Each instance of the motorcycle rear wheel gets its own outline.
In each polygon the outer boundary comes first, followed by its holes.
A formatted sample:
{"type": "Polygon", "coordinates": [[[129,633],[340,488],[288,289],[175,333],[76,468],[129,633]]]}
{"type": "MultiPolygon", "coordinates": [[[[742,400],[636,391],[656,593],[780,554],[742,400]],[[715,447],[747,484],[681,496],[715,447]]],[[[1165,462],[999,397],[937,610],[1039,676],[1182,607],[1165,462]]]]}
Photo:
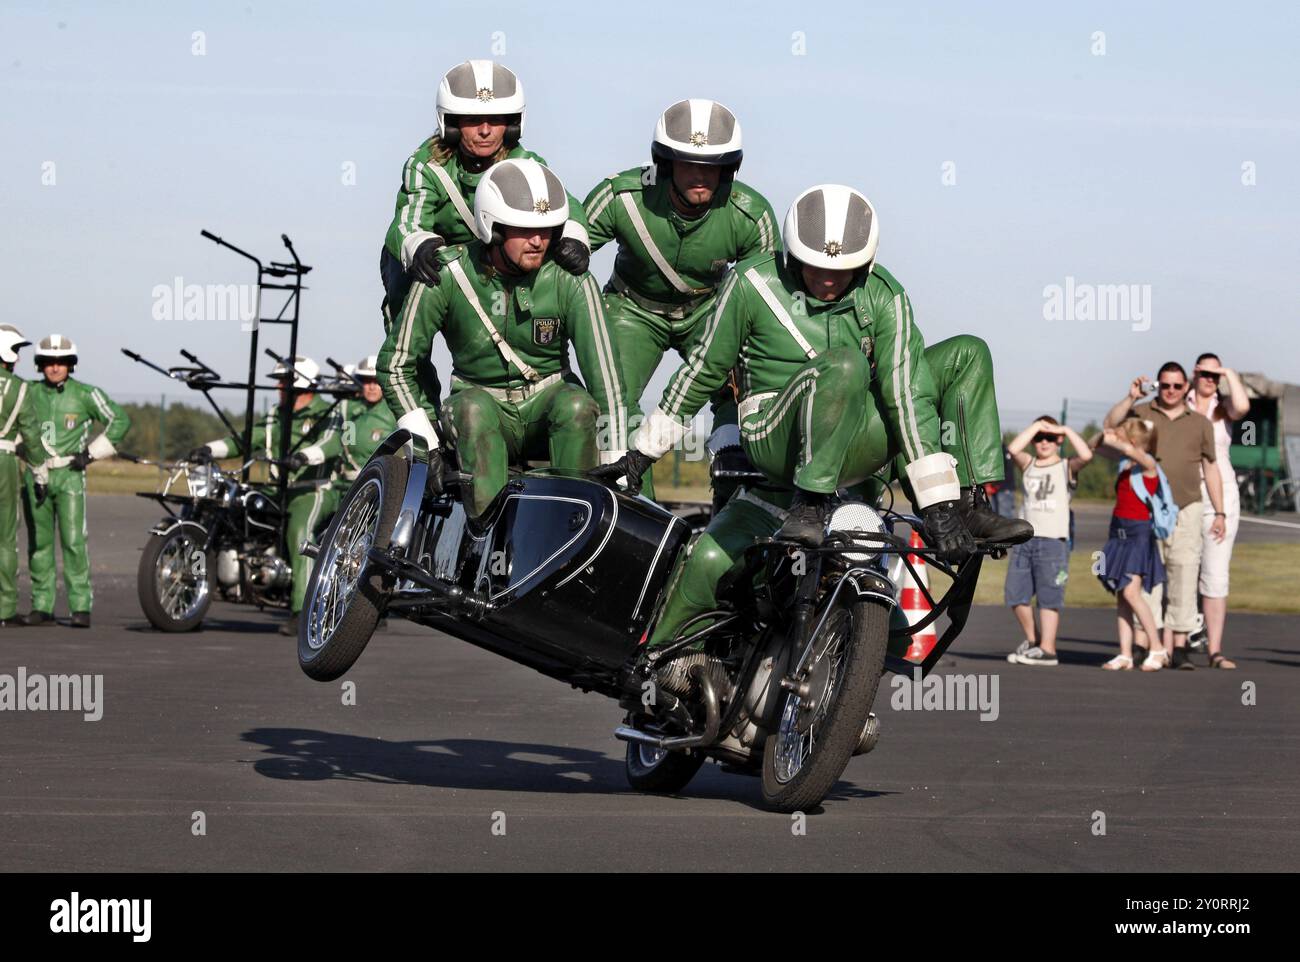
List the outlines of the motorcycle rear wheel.
{"type": "Polygon", "coordinates": [[[369,548],[375,545],[386,546],[394,528],[404,495],[409,466],[404,459],[385,455],[370,461],[362,470],[323,536],[310,579],[298,629],[298,654],[301,670],[316,681],[333,681],[349,670],[360,656],[374,632],[390,589],[366,559],[369,548]]]}
{"type": "Polygon", "coordinates": [[[810,673],[814,693],[810,696],[811,710],[806,710],[796,692],[783,692],[776,711],[777,727],[765,740],[762,770],[762,795],[765,806],[780,812],[807,811],[816,807],[839,779],[857,747],[873,703],[882,673],[888,635],[889,609],[876,601],[856,600],[832,608],[813,643],[823,653],[810,673]]]}
{"type": "Polygon", "coordinates": [[[210,606],[215,584],[211,561],[202,550],[208,534],[201,525],[187,521],[174,524],[165,534],[151,534],[142,551],[137,574],[137,592],[141,609],[153,627],[163,632],[176,633],[194,630],[201,624],[210,606]]]}

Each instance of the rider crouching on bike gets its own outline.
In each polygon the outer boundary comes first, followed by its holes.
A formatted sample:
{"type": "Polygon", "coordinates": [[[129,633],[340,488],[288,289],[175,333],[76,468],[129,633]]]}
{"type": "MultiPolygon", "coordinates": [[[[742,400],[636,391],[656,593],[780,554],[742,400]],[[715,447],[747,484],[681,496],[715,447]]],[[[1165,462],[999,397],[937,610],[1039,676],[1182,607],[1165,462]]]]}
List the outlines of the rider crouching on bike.
{"type": "MultiPolygon", "coordinates": [[[[823,541],[828,501],[837,490],[863,484],[896,459],[895,474],[923,521],[923,537],[950,561],[962,561],[975,548],[974,539],[1016,543],[1033,535],[1027,522],[998,516],[982,501],[979,485],[1002,477],[1001,439],[990,354],[982,339],[964,334],[927,347],[913,323],[910,302],[901,284],[875,262],[880,227],[866,196],[848,187],[828,185],[807,189],[792,205],[783,224],[785,255],[767,254],[739,262],[721,287],[716,307],[696,345],[670,381],[659,405],[635,433],[627,456],[595,474],[611,481],[624,474],[634,490],[651,464],[682,437],[702,405],[737,365],[742,446],[752,463],[772,483],[794,491],[748,490],[732,499],[685,554],[670,582],[668,600],[648,644],[668,644],[687,619],[716,607],[716,584],[755,540],[773,536],[817,547],[823,541]],[[972,463],[963,463],[962,425],[972,463]]],[[[688,652],[659,669],[660,684],[680,695],[690,691],[684,664],[701,656],[688,652]]]]}
{"type": "Polygon", "coordinates": [[[312,567],[312,559],[301,554],[302,543],[311,538],[319,526],[336,508],[339,493],[330,486],[338,460],[337,451],[328,450],[338,430],[338,417],[330,414],[330,404],[314,392],[320,368],[312,359],[300,356],[293,358],[292,369],[280,361],[270,373],[271,378],[279,382],[279,402],[253,430],[251,444],[253,452],[241,453],[242,439],[233,435],[195,448],[188,456],[190,460],[221,459],[242,453],[246,457],[262,454],[269,462],[272,481],[278,480],[282,415],[289,398],[291,380],[294,389],[289,434],[289,499],[285,541],[292,572],[289,620],[278,629],[283,635],[296,635],[298,621],[312,567]]]}
{"type": "Polygon", "coordinates": [[[439,438],[429,417],[437,411],[417,374],[419,361],[429,357],[435,333],[442,332],[452,355],[452,390],[446,405],[462,469],[474,475],[464,499],[472,524],[482,524],[507,479],[509,464],[521,458],[549,459],[553,467],[582,470],[597,464],[597,418],[607,419],[611,446],[626,446],[626,424],[614,354],[605,322],[600,292],[590,274],[575,276],[556,265],[550,253],[570,214],[567,195],[557,176],[536,161],[508,159],[489,170],[474,197],[479,241],[439,251],[440,267],[435,285],[416,281],[380,353],[377,366],[381,385],[400,426],[426,439],[434,459],[440,460],[439,438]],[[572,342],[587,389],[568,370],[568,348],[572,342]]]}

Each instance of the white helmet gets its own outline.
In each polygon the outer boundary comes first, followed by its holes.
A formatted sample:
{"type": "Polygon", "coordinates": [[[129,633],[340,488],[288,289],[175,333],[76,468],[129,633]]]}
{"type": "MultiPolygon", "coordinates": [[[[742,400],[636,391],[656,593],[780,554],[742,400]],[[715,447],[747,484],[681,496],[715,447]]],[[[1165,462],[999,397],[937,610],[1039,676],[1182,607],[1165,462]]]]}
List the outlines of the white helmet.
{"type": "Polygon", "coordinates": [[[525,117],[525,101],[522,85],[513,71],[490,60],[469,60],[452,68],[441,80],[436,97],[436,109],[439,138],[450,147],[458,146],[461,132],[452,119],[461,116],[518,116],[518,122],[508,125],[505,138],[507,147],[514,147],[521,138],[525,117]]]}
{"type": "Polygon", "coordinates": [[[52,334],[38,342],[34,362],[39,368],[46,360],[59,360],[73,366],[77,361],[77,347],[69,338],[58,334],[52,334]]]}
{"type": "Polygon", "coordinates": [[[676,160],[727,166],[739,167],[743,155],[741,128],[734,114],[725,106],[715,101],[706,99],[690,99],[677,102],[665,110],[657,121],[651,147],[652,158],[657,162],[676,160]]]}
{"type": "MultiPolygon", "coordinates": [[[[315,388],[315,383],[320,373],[320,368],[314,360],[304,356],[295,356],[293,360],[293,386],[300,390],[311,390],[315,388]]],[[[291,372],[284,362],[278,362],[269,375],[272,380],[288,379],[291,372]]]]}
{"type": "Polygon", "coordinates": [[[475,231],[485,244],[500,243],[502,239],[497,225],[520,227],[560,227],[569,219],[568,196],[560,180],[546,167],[532,159],[507,159],[490,167],[481,180],[475,192],[474,205],[475,231]]]}
{"type": "Polygon", "coordinates": [[[15,326],[7,324],[0,324],[0,361],[12,364],[18,361],[18,349],[31,344],[15,326]]]}
{"type": "Polygon", "coordinates": [[[355,365],[350,373],[355,377],[360,378],[377,378],[377,355],[368,355],[363,358],[355,365]]]}
{"type": "Polygon", "coordinates": [[[783,225],[783,241],[787,255],[811,266],[834,270],[852,270],[865,266],[870,270],[877,254],[879,227],[875,209],[863,194],[849,187],[837,185],[819,185],[802,192],[790,207],[783,225]]]}

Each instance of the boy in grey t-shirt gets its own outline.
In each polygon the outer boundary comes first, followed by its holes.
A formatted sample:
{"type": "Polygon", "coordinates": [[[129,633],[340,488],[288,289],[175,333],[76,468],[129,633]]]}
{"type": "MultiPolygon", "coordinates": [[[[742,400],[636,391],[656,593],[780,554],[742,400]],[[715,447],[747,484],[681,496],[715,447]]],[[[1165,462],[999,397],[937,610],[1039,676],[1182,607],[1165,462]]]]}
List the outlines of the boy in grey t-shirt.
{"type": "Polygon", "coordinates": [[[1034,537],[1012,549],[1005,587],[1005,599],[1023,630],[1024,640],[1007,658],[1010,663],[1039,666],[1058,665],[1055,643],[1068,573],[1070,497],[1076,485],[1077,472],[1094,456],[1091,447],[1075,432],[1046,414],[1027,427],[1007,447],[1022,473],[1023,502],[1022,517],[1034,526],[1034,537]],[[1060,456],[1062,440],[1067,438],[1078,453],[1067,460],[1060,456]],[[1036,631],[1032,602],[1036,595],[1042,630],[1036,631]],[[1024,450],[1032,442],[1033,456],[1024,450]]]}

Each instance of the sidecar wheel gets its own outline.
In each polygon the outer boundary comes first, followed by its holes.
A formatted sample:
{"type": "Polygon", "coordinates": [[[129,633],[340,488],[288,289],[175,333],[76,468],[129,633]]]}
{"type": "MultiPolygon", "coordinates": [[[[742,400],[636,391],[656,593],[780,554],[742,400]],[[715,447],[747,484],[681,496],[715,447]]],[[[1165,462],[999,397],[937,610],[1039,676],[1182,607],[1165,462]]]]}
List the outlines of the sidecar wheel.
{"type": "Polygon", "coordinates": [[[626,747],[625,770],[629,785],[636,791],[655,794],[677,794],[692,780],[705,761],[705,756],[699,752],[664,751],[629,741],[626,747]]]}
{"type": "Polygon", "coordinates": [[[406,460],[385,455],[366,464],[323,536],[308,586],[305,605],[299,620],[298,655],[301,669],[310,677],[321,682],[337,679],[352,667],[372,636],[391,589],[366,558],[371,545],[386,545],[398,517],[409,469],[406,460]]]}
{"type": "Polygon", "coordinates": [[[767,735],[762,763],[762,793],[765,806],[780,812],[807,811],[816,807],[833,787],[857,749],[881,679],[888,634],[889,608],[873,601],[856,601],[838,605],[830,611],[819,634],[812,641],[823,653],[810,672],[808,701],[804,703],[796,692],[784,692],[778,704],[776,729],[767,735]]]}

